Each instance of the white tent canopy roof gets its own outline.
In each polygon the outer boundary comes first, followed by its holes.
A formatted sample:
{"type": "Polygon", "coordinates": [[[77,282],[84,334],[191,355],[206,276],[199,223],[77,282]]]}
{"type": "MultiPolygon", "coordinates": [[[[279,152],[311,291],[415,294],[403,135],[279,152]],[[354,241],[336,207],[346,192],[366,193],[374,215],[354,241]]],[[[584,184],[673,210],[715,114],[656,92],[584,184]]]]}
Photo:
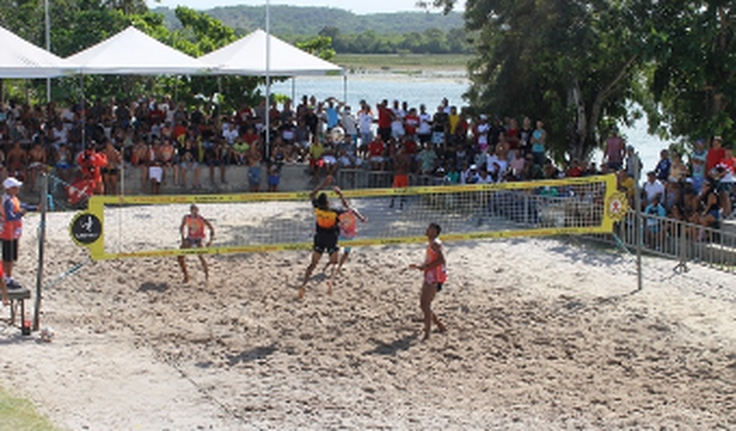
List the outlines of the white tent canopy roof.
{"type": "Polygon", "coordinates": [[[188,75],[201,74],[207,72],[207,67],[198,60],[162,43],[131,26],[117,34],[68,58],[69,61],[80,66],[80,71],[85,74],[147,75],[174,74],[188,75]]]}
{"type": "Polygon", "coordinates": [[[275,76],[324,75],[330,72],[342,72],[342,68],[299,49],[269,34],[270,54],[267,68],[266,53],[266,43],[267,33],[259,29],[252,33],[228,45],[198,58],[203,62],[211,66],[215,74],[248,75],[262,76],[268,74],[275,76]]]}
{"type": "Polygon", "coordinates": [[[47,78],[75,72],[76,68],[73,64],[51,53],[28,42],[4,28],[0,26],[0,73],[0,78],[47,78]]]}

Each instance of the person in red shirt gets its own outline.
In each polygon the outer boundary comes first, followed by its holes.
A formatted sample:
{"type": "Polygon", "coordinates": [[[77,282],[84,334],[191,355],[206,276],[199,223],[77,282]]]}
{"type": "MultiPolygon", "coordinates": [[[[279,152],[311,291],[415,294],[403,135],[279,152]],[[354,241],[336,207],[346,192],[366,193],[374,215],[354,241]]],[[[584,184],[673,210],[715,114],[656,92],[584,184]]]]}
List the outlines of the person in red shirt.
{"type": "Polygon", "coordinates": [[[578,160],[577,159],[573,159],[569,168],[566,173],[567,178],[568,177],[581,177],[583,172],[583,170],[578,160]]]}
{"type": "Polygon", "coordinates": [[[159,105],[157,102],[154,106],[153,110],[150,111],[149,114],[150,123],[153,125],[154,124],[159,124],[163,123],[166,117],[166,115],[163,110],[161,110],[159,105]]]}
{"type": "Polygon", "coordinates": [[[94,193],[100,194],[104,194],[104,185],[101,172],[101,168],[107,166],[108,162],[107,157],[104,153],[100,153],[96,152],[94,147],[90,146],[77,156],[77,163],[84,179],[92,181],[94,184],[94,193]]]}
{"type": "Polygon", "coordinates": [[[406,153],[412,156],[412,158],[414,157],[417,152],[418,148],[418,146],[416,142],[413,138],[405,138],[403,144],[404,149],[406,153]]]}
{"type": "Polygon", "coordinates": [[[392,110],[388,106],[388,101],[384,99],[381,103],[377,105],[378,119],[378,134],[383,142],[387,142],[391,137],[391,125],[394,115],[392,110]]]}
{"type": "Polygon", "coordinates": [[[404,119],[405,134],[406,138],[415,139],[417,132],[417,130],[420,124],[420,119],[417,113],[416,108],[411,108],[408,113],[404,119]]]}
{"type": "Polygon", "coordinates": [[[717,166],[721,162],[725,156],[725,151],[722,147],[722,139],[719,135],[713,138],[712,145],[707,154],[706,159],[706,173],[710,174],[711,170],[717,166]]]}
{"type": "Polygon", "coordinates": [[[187,132],[187,126],[184,120],[179,120],[176,124],[173,129],[173,136],[176,141],[182,144],[183,144],[184,138],[187,132]]]}
{"type": "Polygon", "coordinates": [[[379,135],[369,144],[369,148],[368,148],[371,166],[372,170],[384,170],[385,164],[385,160],[384,156],[385,152],[385,147],[383,139],[379,135]]]}
{"type": "Polygon", "coordinates": [[[510,118],[508,121],[508,126],[506,132],[506,137],[510,150],[515,150],[519,148],[520,135],[520,131],[519,129],[517,120],[514,118],[510,118]]]}

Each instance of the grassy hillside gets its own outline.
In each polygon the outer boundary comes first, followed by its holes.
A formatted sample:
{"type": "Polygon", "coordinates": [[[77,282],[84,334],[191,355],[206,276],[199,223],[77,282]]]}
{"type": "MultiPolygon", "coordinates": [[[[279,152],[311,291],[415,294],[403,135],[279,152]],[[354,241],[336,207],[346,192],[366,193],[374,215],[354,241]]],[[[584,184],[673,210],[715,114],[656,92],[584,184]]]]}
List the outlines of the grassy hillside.
{"type": "MultiPolygon", "coordinates": [[[[270,7],[271,25],[271,32],[277,35],[316,35],[325,27],[331,26],[336,27],[344,34],[362,33],[367,30],[372,30],[378,34],[404,34],[414,32],[421,33],[430,28],[436,28],[446,32],[454,28],[463,28],[462,14],[455,12],[445,15],[436,12],[430,13],[420,11],[358,15],[343,9],[323,7],[303,7],[274,5],[270,7]]],[[[219,7],[203,11],[207,14],[222,21],[226,25],[243,34],[265,27],[265,6],[242,6],[219,7]]],[[[166,25],[175,29],[178,25],[173,9],[160,7],[152,10],[165,16],[166,25]]]]}

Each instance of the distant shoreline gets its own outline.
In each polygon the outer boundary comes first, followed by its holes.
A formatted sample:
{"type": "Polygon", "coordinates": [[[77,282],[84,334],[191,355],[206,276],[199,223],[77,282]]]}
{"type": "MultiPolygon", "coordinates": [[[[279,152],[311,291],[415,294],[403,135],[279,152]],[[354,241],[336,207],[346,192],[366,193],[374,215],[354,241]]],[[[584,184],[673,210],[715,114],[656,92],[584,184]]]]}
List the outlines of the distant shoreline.
{"type": "Polygon", "coordinates": [[[473,57],[469,55],[447,54],[443,55],[397,54],[338,54],[330,61],[346,69],[348,75],[369,75],[376,74],[384,76],[391,75],[430,77],[467,78],[467,63],[473,57]]]}

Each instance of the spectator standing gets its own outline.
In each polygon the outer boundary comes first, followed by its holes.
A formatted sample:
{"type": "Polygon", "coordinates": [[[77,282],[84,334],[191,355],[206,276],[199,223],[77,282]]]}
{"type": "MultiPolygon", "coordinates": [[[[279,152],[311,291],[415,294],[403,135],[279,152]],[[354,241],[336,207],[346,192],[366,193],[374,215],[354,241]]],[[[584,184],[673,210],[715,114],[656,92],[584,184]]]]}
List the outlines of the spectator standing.
{"type": "Polygon", "coordinates": [[[489,143],[489,136],[490,126],[487,120],[487,115],[481,114],[477,122],[475,122],[473,129],[473,134],[474,142],[478,151],[482,153],[488,151],[489,143]]]}
{"type": "Polygon", "coordinates": [[[546,158],[545,153],[546,149],[545,145],[546,145],[547,134],[543,127],[543,122],[539,119],[536,124],[536,129],[532,132],[531,139],[531,152],[533,156],[534,164],[539,166],[543,166],[546,158]]]}
{"type": "Polygon", "coordinates": [[[618,129],[614,126],[610,132],[609,137],[605,140],[604,161],[606,162],[609,172],[618,171],[623,166],[623,162],[625,155],[625,146],[624,141],[618,134],[618,129]]]}
{"type": "Polygon", "coordinates": [[[441,146],[444,150],[444,146],[446,143],[446,138],[449,128],[449,106],[446,111],[443,105],[437,107],[437,111],[434,115],[432,121],[432,144],[436,146],[441,146]]]}
{"type": "Polygon", "coordinates": [[[352,113],[350,106],[345,106],[341,114],[340,124],[344,130],[345,134],[351,138],[352,142],[357,142],[358,134],[358,123],[352,113]]]}
{"type": "Polygon", "coordinates": [[[391,126],[393,118],[393,112],[389,109],[388,105],[388,101],[384,99],[381,103],[377,105],[378,123],[378,134],[383,142],[387,142],[391,137],[391,126]]]}
{"type": "Polygon", "coordinates": [[[95,150],[94,146],[90,145],[77,158],[77,164],[81,172],[83,179],[92,181],[94,185],[94,193],[100,194],[104,194],[104,186],[101,169],[107,165],[107,156],[103,153],[99,153],[95,150]]]}
{"type": "Polygon", "coordinates": [[[706,177],[706,161],[708,152],[705,148],[705,141],[702,139],[698,139],[695,144],[695,148],[690,156],[691,174],[692,182],[694,190],[699,194],[706,177]]]}
{"type": "Polygon", "coordinates": [[[37,211],[38,207],[20,203],[18,196],[22,183],[14,177],[8,177],[3,182],[3,187],[6,189],[2,199],[2,207],[0,207],[2,212],[2,224],[0,227],[0,240],[2,240],[3,270],[6,282],[12,281],[13,270],[15,263],[18,259],[18,246],[19,240],[22,234],[22,220],[25,214],[29,211],[37,211]]]}
{"type": "Polygon", "coordinates": [[[358,121],[360,137],[360,148],[363,148],[363,153],[367,152],[368,146],[373,139],[372,127],[374,120],[373,114],[369,105],[363,100],[360,101],[361,108],[358,113],[358,121]]]}
{"type": "Polygon", "coordinates": [[[426,107],[423,103],[420,106],[420,111],[418,115],[419,120],[419,124],[417,130],[417,137],[419,141],[422,146],[429,143],[431,139],[432,128],[431,126],[432,120],[432,116],[426,112],[426,107]]]}
{"type": "Polygon", "coordinates": [[[519,147],[521,156],[525,156],[531,152],[531,141],[532,135],[534,131],[531,125],[531,120],[528,116],[523,119],[522,127],[519,133],[519,147]]]}
{"type": "Polygon", "coordinates": [[[636,181],[640,181],[639,180],[641,173],[642,166],[641,161],[635,151],[635,148],[631,145],[626,146],[626,152],[625,167],[627,175],[632,178],[636,181]]]}
{"type": "Polygon", "coordinates": [[[672,163],[669,154],[669,150],[663,149],[660,153],[660,159],[655,168],[654,169],[658,180],[664,183],[668,181],[671,167],[672,163]]]}
{"type": "Polygon", "coordinates": [[[393,107],[391,110],[392,115],[391,118],[391,137],[398,140],[404,137],[405,133],[404,118],[407,113],[399,105],[399,100],[393,100],[393,107]]]}

